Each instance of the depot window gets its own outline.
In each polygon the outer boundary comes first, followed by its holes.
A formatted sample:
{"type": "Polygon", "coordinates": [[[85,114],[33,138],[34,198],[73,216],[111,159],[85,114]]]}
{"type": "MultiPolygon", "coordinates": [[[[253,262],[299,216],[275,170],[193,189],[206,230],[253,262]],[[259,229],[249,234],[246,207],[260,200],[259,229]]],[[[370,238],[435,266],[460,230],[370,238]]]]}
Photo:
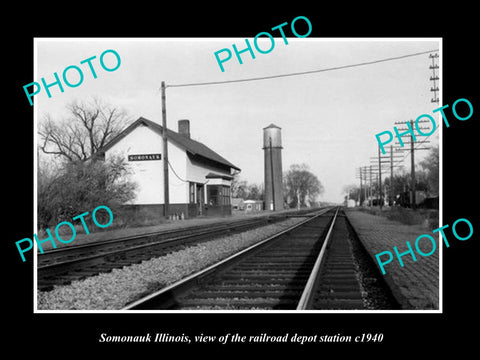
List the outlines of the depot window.
{"type": "Polygon", "coordinates": [[[194,182],[190,182],[189,185],[189,202],[191,203],[195,203],[195,184],[194,182]]]}
{"type": "Polygon", "coordinates": [[[221,185],[207,185],[207,200],[209,205],[214,206],[230,205],[231,203],[230,199],[231,195],[231,191],[229,186],[221,185]]]}

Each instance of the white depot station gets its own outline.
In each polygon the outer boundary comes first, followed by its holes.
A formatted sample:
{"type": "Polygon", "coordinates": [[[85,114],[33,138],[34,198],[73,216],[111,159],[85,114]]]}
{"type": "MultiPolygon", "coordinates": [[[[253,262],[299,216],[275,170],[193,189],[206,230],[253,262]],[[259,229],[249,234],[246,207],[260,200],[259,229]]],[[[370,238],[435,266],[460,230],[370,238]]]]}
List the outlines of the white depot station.
{"type": "MultiPolygon", "coordinates": [[[[168,158],[169,169],[168,176],[169,199],[168,214],[182,214],[186,218],[202,215],[222,215],[231,213],[231,196],[230,191],[233,174],[240,169],[205,145],[190,138],[190,120],[178,120],[178,133],[167,128],[168,158]]],[[[148,210],[160,214],[164,214],[165,197],[164,193],[163,150],[163,126],[141,117],[129,126],[102,149],[102,154],[106,160],[113,156],[122,156],[130,163],[132,172],[132,180],[137,183],[136,198],[127,205],[148,210]]]]}
{"type": "MultiPolygon", "coordinates": [[[[168,162],[168,176],[165,176],[163,149],[163,127],[155,122],[140,117],[106,145],[98,153],[99,158],[106,160],[112,157],[122,157],[130,163],[131,179],[137,184],[136,197],[124,206],[165,216],[174,214],[186,218],[201,216],[223,216],[232,214],[232,201],[231,188],[233,177],[240,169],[207,146],[190,138],[190,120],[178,120],[178,133],[167,128],[168,162]],[[165,177],[168,177],[167,188],[167,214],[165,210],[165,177]]],[[[265,199],[264,210],[279,210],[283,207],[280,128],[272,124],[264,129],[265,189],[265,199]]]]}

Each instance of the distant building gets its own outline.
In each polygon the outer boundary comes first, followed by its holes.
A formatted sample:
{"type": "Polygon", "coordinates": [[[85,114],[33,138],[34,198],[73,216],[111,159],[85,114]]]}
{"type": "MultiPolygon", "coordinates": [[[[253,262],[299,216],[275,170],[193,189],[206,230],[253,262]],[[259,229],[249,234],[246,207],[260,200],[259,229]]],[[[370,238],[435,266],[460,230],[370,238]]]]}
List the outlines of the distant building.
{"type": "Polygon", "coordinates": [[[346,200],[346,206],[349,207],[355,207],[356,205],[356,201],[353,199],[350,199],[346,200]]]}
{"type": "Polygon", "coordinates": [[[235,210],[244,210],[245,205],[244,203],[244,199],[240,198],[232,198],[232,209],[235,210]]]}
{"type": "MultiPolygon", "coordinates": [[[[226,215],[231,214],[231,182],[233,178],[232,174],[240,169],[205,145],[190,138],[190,120],[179,120],[178,125],[178,132],[167,129],[169,173],[169,214],[184,214],[185,218],[201,215],[226,215]]],[[[135,199],[126,205],[155,212],[162,216],[164,212],[163,137],[163,129],[161,125],[141,117],[123,131],[102,149],[98,154],[105,159],[114,156],[122,156],[128,161],[133,172],[132,179],[138,186],[135,199]]]]}
{"type": "Polygon", "coordinates": [[[245,200],[244,202],[244,206],[245,212],[253,212],[262,211],[263,209],[263,201],[259,200],[245,200]]]}

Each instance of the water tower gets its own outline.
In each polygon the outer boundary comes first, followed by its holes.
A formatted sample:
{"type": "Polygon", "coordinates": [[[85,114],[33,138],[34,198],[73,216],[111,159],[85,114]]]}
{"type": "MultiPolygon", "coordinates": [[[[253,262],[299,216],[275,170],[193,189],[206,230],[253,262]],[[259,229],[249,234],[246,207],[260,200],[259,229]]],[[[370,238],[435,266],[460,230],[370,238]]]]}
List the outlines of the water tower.
{"type": "Polygon", "coordinates": [[[264,186],[265,190],[265,194],[264,198],[266,210],[278,211],[283,209],[283,184],[282,161],[281,152],[282,148],[281,137],[281,128],[273,124],[271,124],[263,129],[263,141],[265,178],[265,182],[264,186]]]}

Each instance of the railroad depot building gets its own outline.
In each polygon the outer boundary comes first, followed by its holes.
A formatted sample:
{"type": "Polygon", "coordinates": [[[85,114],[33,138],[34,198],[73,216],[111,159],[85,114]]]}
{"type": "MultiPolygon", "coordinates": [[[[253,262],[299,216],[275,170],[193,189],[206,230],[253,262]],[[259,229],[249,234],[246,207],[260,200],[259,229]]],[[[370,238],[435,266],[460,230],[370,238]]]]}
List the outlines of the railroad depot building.
{"type": "MultiPolygon", "coordinates": [[[[178,132],[167,129],[168,148],[169,214],[183,215],[187,218],[198,216],[231,215],[231,184],[234,173],[241,170],[205,145],[190,138],[190,120],[178,120],[178,132]]],[[[99,155],[106,160],[113,156],[122,156],[127,160],[131,170],[131,180],[137,183],[136,198],[125,205],[140,210],[145,209],[163,216],[164,208],[163,137],[163,126],[141,117],[123,131],[102,149],[99,155]]]]}

